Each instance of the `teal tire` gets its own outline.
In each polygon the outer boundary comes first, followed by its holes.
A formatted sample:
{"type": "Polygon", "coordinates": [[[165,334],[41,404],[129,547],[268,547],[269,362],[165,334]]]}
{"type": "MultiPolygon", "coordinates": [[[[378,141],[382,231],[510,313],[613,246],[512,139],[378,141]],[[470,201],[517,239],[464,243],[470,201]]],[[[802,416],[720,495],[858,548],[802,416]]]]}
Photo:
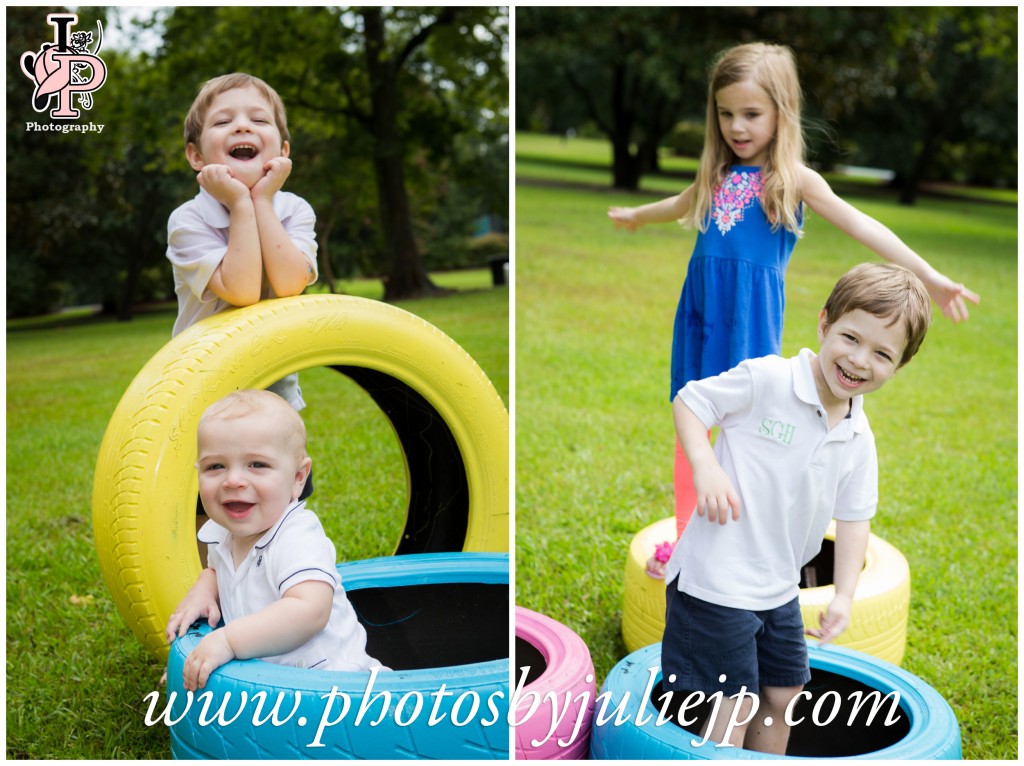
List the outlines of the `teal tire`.
{"type": "MultiPolygon", "coordinates": [[[[960,727],[950,706],[937,691],[922,680],[896,666],[865,653],[836,646],[820,647],[808,642],[812,679],[804,688],[811,696],[792,707],[794,721],[801,722],[792,728],[785,758],[801,757],[822,758],[850,757],[889,760],[937,760],[962,758],[960,727]],[[870,717],[871,703],[856,709],[856,700],[878,700],[877,715],[870,717]],[[833,720],[826,722],[838,704],[833,720]]],[[[717,747],[712,743],[700,744],[701,711],[689,710],[683,716],[690,722],[685,729],[673,720],[659,720],[659,709],[654,700],[662,698],[660,658],[661,644],[650,645],[631,654],[614,666],[601,691],[608,701],[597,706],[591,737],[591,757],[595,759],[631,760],[720,759],[736,760],[780,758],[740,748],[717,747]]],[[[677,704],[688,695],[676,691],[677,704]]]]}
{"type": "Polygon", "coordinates": [[[420,759],[509,759],[508,554],[448,553],[388,557],[341,564],[337,568],[349,598],[367,632],[367,651],[393,670],[376,673],[334,672],[287,667],[256,660],[232,661],[217,669],[199,693],[186,693],[181,681],[185,660],[211,628],[203,621],[170,647],[165,707],[174,759],[350,759],[373,760],[420,759]],[[269,718],[276,702],[280,702],[277,725],[269,718]],[[203,714],[202,696],[209,691],[209,713],[203,714]],[[215,720],[216,711],[224,709],[223,720],[215,720]],[[256,706],[261,694],[266,699],[261,709],[256,706]]]}

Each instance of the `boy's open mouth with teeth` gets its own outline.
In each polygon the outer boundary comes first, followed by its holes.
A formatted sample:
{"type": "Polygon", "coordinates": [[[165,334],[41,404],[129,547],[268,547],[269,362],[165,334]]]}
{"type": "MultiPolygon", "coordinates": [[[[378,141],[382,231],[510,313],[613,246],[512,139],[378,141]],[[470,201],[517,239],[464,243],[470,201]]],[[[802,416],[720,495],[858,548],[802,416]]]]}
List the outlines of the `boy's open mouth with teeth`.
{"type": "Polygon", "coordinates": [[[239,501],[224,502],[223,507],[232,518],[241,518],[245,517],[255,504],[239,501]]]}
{"type": "Polygon", "coordinates": [[[853,375],[845,371],[841,366],[837,364],[836,368],[838,371],[840,378],[844,381],[852,385],[863,383],[865,379],[853,375]]]}
{"type": "Polygon", "coordinates": [[[232,148],[229,152],[230,156],[236,159],[247,160],[255,158],[257,155],[257,149],[253,145],[247,144],[242,144],[232,148]]]}

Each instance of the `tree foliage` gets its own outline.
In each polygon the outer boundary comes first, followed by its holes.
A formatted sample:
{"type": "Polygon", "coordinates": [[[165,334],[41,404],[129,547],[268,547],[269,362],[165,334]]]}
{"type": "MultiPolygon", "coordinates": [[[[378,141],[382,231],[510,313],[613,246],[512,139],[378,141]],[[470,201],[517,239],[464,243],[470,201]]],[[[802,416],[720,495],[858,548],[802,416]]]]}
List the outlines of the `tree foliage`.
{"type": "Polygon", "coordinates": [[[805,98],[810,158],[817,163],[875,164],[894,169],[904,186],[904,201],[911,201],[921,181],[943,179],[1012,183],[1016,176],[1016,8],[1006,7],[771,7],[517,8],[517,128],[558,131],[592,128],[607,136],[613,146],[614,186],[635,189],[643,172],[656,171],[655,151],[673,125],[682,120],[703,122],[706,98],[706,71],[716,51],[741,43],[762,40],[790,45],[797,57],[805,98]]]}

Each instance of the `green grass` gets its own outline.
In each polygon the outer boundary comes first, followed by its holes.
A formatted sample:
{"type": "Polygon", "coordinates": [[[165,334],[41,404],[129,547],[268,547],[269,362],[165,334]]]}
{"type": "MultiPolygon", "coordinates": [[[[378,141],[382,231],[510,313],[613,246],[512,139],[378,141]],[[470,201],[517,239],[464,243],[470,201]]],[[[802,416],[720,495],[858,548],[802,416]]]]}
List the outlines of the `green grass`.
{"type": "MultiPolygon", "coordinates": [[[[599,683],[626,652],[620,633],[623,575],[629,542],[642,527],[672,515],[673,432],[669,404],[669,353],[673,315],[695,234],[673,224],[647,227],[633,234],[613,229],[605,216],[608,205],[637,205],[656,197],[578,186],[579,163],[589,162],[593,146],[579,155],[554,141],[572,185],[554,186],[556,157],[541,163],[550,174],[543,185],[531,183],[541,143],[520,135],[516,142],[528,155],[517,167],[516,220],[516,603],[547,614],[576,630],[591,648],[599,683]]],[[[905,668],[935,687],[951,703],[961,726],[965,759],[1015,759],[1017,755],[1017,252],[1016,207],[928,197],[909,209],[875,188],[845,197],[889,226],[937,268],[979,292],[983,301],[960,326],[938,316],[918,357],[867,402],[880,459],[880,506],[872,531],[902,550],[912,569],[912,599],[905,668]]],[[[852,264],[878,258],[813,215],[788,267],[784,354],[816,346],[816,315],[835,280],[852,264]]]]}
{"type": "MultiPolygon", "coordinates": [[[[143,314],[129,324],[98,320],[85,314],[9,322],[7,338],[7,759],[157,759],[170,757],[168,732],[163,725],[146,728],[144,696],[157,689],[164,666],[143,650],[117,612],[98,568],[91,521],[91,494],[96,454],[110,415],[133,377],[170,336],[174,309],[143,314]]],[[[302,373],[311,454],[320,460],[314,501],[342,559],[391,554],[398,539],[403,518],[404,468],[391,426],[360,389],[333,371],[315,369],[302,373]]],[[[451,297],[399,304],[443,330],[466,350],[486,372],[505,402],[509,402],[509,290],[489,288],[489,271],[437,276],[438,283],[467,290],[451,297]]],[[[373,293],[380,284],[350,284],[353,294],[373,293]]]]}
{"type": "MultiPolygon", "coordinates": [[[[612,151],[608,141],[586,138],[567,139],[545,134],[517,133],[515,142],[517,177],[532,182],[554,182],[610,186],[612,181],[611,165],[612,151]]],[[[698,166],[698,159],[676,156],[663,147],[659,153],[660,173],[641,177],[640,190],[668,194],[677,193],[690,184],[698,166]]],[[[947,184],[928,184],[924,193],[931,196],[963,198],[1016,205],[1018,192],[1014,189],[996,189],[947,184]]],[[[878,194],[891,200],[891,192],[887,190],[884,183],[871,176],[854,174],[824,173],[826,177],[840,193],[878,194]]]]}

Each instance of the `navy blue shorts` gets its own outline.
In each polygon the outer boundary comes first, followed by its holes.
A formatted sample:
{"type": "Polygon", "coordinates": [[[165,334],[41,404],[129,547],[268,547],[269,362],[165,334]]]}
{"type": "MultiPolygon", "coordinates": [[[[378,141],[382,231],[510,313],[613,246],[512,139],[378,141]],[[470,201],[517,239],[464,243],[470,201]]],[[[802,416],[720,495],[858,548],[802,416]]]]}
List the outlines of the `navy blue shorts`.
{"type": "Polygon", "coordinates": [[[698,599],[677,590],[677,580],[667,586],[666,625],[662,643],[663,689],[679,691],[699,691],[709,695],[721,690],[727,697],[736,694],[745,686],[748,692],[757,694],[761,686],[778,687],[794,687],[804,685],[810,678],[808,655],[798,597],[780,607],[764,611],[752,611],[721,606],[698,599]]]}

